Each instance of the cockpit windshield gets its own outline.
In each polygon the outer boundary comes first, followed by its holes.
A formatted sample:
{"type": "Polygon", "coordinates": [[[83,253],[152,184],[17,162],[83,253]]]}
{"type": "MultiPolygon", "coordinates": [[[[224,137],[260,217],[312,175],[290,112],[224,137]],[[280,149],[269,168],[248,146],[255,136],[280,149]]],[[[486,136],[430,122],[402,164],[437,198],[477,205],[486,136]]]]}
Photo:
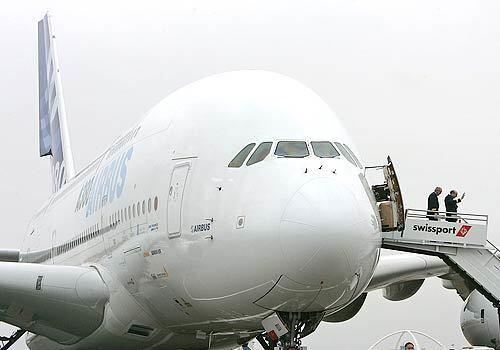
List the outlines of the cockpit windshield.
{"type": "Polygon", "coordinates": [[[350,154],[358,166],[359,168],[363,169],[363,167],[361,163],[353,151],[350,149],[348,145],[344,144],[344,145],[346,149],[350,154]]]}
{"type": "Polygon", "coordinates": [[[250,144],[246,145],[233,159],[228,165],[228,167],[241,167],[247,157],[252,150],[255,146],[255,142],[250,144]]]}
{"type": "Polygon", "coordinates": [[[279,157],[294,158],[303,158],[309,156],[309,151],[306,142],[302,141],[279,141],[274,154],[279,157]]]}
{"type": "MultiPolygon", "coordinates": [[[[312,150],[312,154],[319,158],[340,158],[341,156],[354,165],[362,169],[363,167],[359,160],[349,147],[348,145],[339,142],[321,141],[313,141],[309,142],[303,141],[278,141],[273,154],[278,158],[304,158],[310,156],[309,146],[312,150]]],[[[248,144],[240,150],[233,159],[229,162],[228,167],[233,168],[239,168],[246,162],[247,166],[255,164],[264,160],[270,153],[273,146],[273,142],[268,141],[260,143],[256,148],[256,143],[252,143],[248,144]]]]}
{"type": "Polygon", "coordinates": [[[311,144],[314,153],[317,157],[322,158],[333,158],[338,157],[341,155],[340,154],[334,146],[328,141],[312,141],[311,144]]]}
{"type": "Polygon", "coordinates": [[[344,147],[343,145],[337,142],[334,142],[337,147],[344,157],[355,166],[357,167],[357,165],[356,163],[352,157],[349,153],[344,147]]]}
{"type": "Polygon", "coordinates": [[[261,161],[268,155],[270,151],[272,146],[272,142],[262,142],[256,149],[252,155],[249,159],[246,164],[248,166],[257,163],[261,161]]]}

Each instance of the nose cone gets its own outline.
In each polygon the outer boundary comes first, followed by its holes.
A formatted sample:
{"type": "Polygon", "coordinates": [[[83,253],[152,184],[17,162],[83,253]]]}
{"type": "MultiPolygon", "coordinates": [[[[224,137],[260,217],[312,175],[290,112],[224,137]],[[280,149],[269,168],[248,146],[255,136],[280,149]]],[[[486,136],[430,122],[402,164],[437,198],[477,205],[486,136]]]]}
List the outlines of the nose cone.
{"type": "Polygon", "coordinates": [[[347,185],[330,178],[317,178],[303,185],[293,196],[283,212],[280,227],[280,241],[282,253],[286,262],[286,276],[310,288],[319,287],[329,303],[351,298],[360,286],[360,278],[368,279],[376,262],[376,250],[380,243],[378,224],[374,220],[374,213],[362,186],[347,185]]]}

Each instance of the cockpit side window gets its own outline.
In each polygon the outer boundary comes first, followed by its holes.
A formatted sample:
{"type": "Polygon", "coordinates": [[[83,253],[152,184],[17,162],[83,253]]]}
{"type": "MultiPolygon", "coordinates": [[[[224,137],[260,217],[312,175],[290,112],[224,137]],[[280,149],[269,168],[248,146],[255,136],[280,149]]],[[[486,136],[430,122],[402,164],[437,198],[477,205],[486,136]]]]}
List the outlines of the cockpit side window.
{"type": "Polygon", "coordinates": [[[355,166],[357,167],[357,165],[356,163],[349,153],[344,147],[343,145],[337,142],[334,142],[334,143],[345,158],[355,166]]]}
{"type": "Polygon", "coordinates": [[[294,158],[303,158],[309,156],[309,151],[306,142],[302,141],[279,141],[274,154],[279,157],[294,158]]]}
{"type": "Polygon", "coordinates": [[[359,168],[363,169],[363,167],[361,163],[355,154],[349,147],[347,144],[344,144],[344,145],[346,149],[350,154],[358,166],[359,168]]]}
{"type": "Polygon", "coordinates": [[[249,159],[246,164],[248,166],[259,162],[265,159],[265,158],[270,152],[272,146],[272,142],[263,142],[256,148],[254,152],[249,159]]]}
{"type": "Polygon", "coordinates": [[[328,141],[312,141],[311,144],[314,153],[317,157],[324,158],[334,158],[340,156],[340,154],[334,146],[328,141]]]}
{"type": "Polygon", "coordinates": [[[251,144],[246,145],[231,161],[228,165],[228,167],[231,167],[236,168],[241,167],[247,157],[256,145],[255,143],[251,143],[251,144]]]}

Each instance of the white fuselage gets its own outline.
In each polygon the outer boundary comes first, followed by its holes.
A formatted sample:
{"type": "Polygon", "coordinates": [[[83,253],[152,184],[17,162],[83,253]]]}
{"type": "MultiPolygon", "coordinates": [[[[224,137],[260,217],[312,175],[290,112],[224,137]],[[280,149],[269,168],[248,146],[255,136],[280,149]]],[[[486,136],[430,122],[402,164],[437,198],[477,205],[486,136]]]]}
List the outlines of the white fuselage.
{"type": "MultiPolygon", "coordinates": [[[[193,334],[200,331],[230,343],[246,332],[250,334],[261,329],[260,321],[273,311],[316,312],[339,309],[351,302],[363,292],[370,280],[377,262],[381,239],[379,218],[361,169],[350,163],[345,157],[319,158],[311,151],[310,141],[340,142],[353,148],[353,143],[332,111],[315,93],[291,79],[272,73],[257,71],[246,71],[221,74],[198,81],[179,90],[162,101],[99,158],[52,197],[31,222],[23,250],[24,260],[65,265],[91,265],[109,275],[142,311],[155,330],[151,336],[134,338],[126,344],[142,343],[170,348],[195,348],[206,340],[196,338],[193,334]],[[270,154],[262,161],[252,165],[232,168],[227,165],[246,144],[273,141],[270,154]],[[273,155],[277,142],[288,140],[307,141],[310,155],[303,158],[283,158],[273,155]],[[175,338],[174,333],[180,340],[171,347],[166,345],[175,338]]],[[[106,323],[115,316],[126,330],[134,321],[135,313],[105,317],[102,328],[83,341],[87,344],[103,344],[106,337],[116,339],[124,337],[119,325],[106,323]]]]}

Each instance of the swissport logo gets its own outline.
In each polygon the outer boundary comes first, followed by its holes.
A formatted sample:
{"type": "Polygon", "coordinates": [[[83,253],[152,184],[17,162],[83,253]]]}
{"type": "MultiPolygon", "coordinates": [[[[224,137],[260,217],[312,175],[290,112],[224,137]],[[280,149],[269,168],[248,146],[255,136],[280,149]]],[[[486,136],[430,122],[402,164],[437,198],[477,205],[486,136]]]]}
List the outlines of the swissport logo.
{"type": "Polygon", "coordinates": [[[436,235],[441,234],[452,234],[457,236],[458,237],[465,237],[469,231],[470,231],[471,227],[470,225],[462,225],[458,231],[457,233],[457,227],[440,227],[432,226],[428,224],[423,225],[419,225],[415,224],[414,226],[413,224],[413,231],[422,232],[435,233],[436,235]]]}
{"type": "Polygon", "coordinates": [[[465,237],[471,228],[471,226],[469,225],[462,225],[462,227],[461,227],[456,235],[458,237],[465,237]]]}

